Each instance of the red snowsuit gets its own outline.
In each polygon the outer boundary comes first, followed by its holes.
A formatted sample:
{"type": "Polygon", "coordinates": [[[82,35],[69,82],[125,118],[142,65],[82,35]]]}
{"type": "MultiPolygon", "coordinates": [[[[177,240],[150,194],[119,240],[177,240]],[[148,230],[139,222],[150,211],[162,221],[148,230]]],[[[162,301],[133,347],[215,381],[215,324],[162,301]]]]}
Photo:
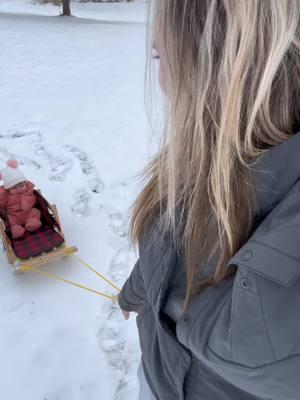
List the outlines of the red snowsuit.
{"type": "Polygon", "coordinates": [[[6,209],[8,220],[9,220],[12,237],[15,239],[22,237],[26,230],[32,232],[40,228],[41,224],[41,211],[34,207],[37,200],[33,192],[34,190],[34,184],[28,181],[27,181],[24,189],[17,188],[13,188],[6,190],[2,185],[0,188],[0,207],[6,209]]]}

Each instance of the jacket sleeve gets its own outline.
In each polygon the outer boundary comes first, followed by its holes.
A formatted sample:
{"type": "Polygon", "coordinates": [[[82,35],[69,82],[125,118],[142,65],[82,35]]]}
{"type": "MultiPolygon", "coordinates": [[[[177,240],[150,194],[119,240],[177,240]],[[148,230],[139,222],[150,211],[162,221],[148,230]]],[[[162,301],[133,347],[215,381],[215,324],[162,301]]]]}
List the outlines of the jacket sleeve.
{"type": "Polygon", "coordinates": [[[137,311],[147,300],[142,273],[140,266],[139,258],[134,266],[133,270],[123,286],[121,291],[118,297],[118,303],[121,309],[125,311],[137,311]]]}
{"type": "Polygon", "coordinates": [[[7,204],[8,198],[8,194],[6,190],[2,187],[0,189],[0,206],[1,208],[5,208],[7,204]]]}

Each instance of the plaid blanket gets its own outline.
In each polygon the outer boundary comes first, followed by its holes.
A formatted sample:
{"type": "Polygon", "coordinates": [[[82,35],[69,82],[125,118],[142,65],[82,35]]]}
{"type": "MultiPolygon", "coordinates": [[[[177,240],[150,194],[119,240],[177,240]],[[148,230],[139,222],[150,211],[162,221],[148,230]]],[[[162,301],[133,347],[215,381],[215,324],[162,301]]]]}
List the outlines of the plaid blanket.
{"type": "Polygon", "coordinates": [[[63,237],[57,232],[52,228],[44,224],[40,229],[32,233],[26,231],[25,234],[21,239],[11,240],[12,247],[16,256],[21,259],[26,259],[30,257],[34,257],[51,250],[55,247],[59,247],[64,241],[63,237]]]}

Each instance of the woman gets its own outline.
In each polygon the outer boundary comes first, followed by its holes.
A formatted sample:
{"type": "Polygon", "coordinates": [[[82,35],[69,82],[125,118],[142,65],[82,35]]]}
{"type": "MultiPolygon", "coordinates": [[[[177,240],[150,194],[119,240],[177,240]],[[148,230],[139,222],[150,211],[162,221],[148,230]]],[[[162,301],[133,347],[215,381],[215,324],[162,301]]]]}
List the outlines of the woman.
{"type": "Polygon", "coordinates": [[[165,124],[161,146],[155,158],[145,170],[146,184],[133,206],[131,224],[132,243],[139,243],[139,257],[119,296],[119,304],[126,318],[132,310],[138,312],[137,320],[142,356],[142,365],[139,371],[142,391],[140,399],[179,400],[295,400],[300,398],[300,111],[300,0],[157,0],[154,4],[152,42],[159,56],[161,86],[166,96],[165,124]]]}

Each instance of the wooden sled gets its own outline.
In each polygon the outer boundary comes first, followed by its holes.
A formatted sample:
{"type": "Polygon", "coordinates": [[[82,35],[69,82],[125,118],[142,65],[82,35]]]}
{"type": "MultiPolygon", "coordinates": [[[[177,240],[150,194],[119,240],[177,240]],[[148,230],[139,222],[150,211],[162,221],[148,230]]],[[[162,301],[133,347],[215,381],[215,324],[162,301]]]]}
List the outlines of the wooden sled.
{"type": "Polygon", "coordinates": [[[40,209],[42,225],[38,230],[31,233],[27,231],[21,239],[12,239],[10,228],[6,213],[4,209],[0,209],[0,232],[8,262],[12,267],[15,272],[24,272],[32,267],[35,268],[47,263],[53,262],[70,255],[78,251],[77,247],[68,247],[65,242],[65,238],[62,229],[56,206],[48,203],[39,190],[34,191],[37,198],[36,208],[40,209]]]}

